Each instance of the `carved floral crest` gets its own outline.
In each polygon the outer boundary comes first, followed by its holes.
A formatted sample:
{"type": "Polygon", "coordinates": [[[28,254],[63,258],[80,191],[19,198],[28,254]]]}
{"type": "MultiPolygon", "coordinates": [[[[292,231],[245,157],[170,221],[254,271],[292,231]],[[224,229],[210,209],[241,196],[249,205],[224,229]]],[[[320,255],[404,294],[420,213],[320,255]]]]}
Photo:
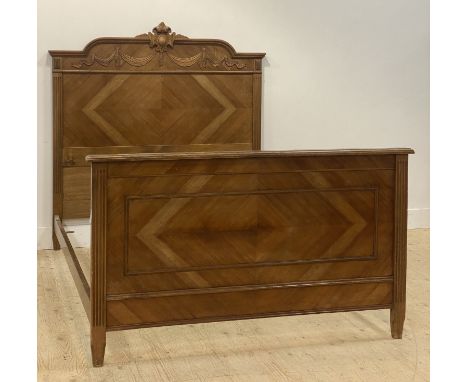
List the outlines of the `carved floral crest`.
{"type": "Polygon", "coordinates": [[[108,57],[100,57],[95,54],[91,55],[90,59],[81,60],[76,64],[71,65],[78,69],[96,64],[107,67],[113,64],[115,67],[119,67],[126,63],[132,66],[138,67],[143,66],[152,61],[155,56],[159,56],[159,66],[164,66],[164,57],[168,56],[173,63],[180,67],[190,67],[198,63],[201,69],[216,68],[222,66],[228,70],[238,70],[242,69],[247,65],[239,61],[232,61],[229,57],[225,56],[218,58],[215,50],[215,57],[209,57],[204,46],[200,52],[190,57],[178,57],[168,52],[169,48],[173,49],[175,41],[182,39],[187,39],[187,37],[172,32],[171,28],[163,22],[153,28],[152,32],[137,36],[137,38],[147,37],[149,40],[149,46],[154,49],[153,53],[144,57],[135,57],[125,54],[118,46],[108,57]]]}
{"type": "Polygon", "coordinates": [[[148,31],[148,35],[150,42],[150,47],[155,47],[157,52],[166,52],[168,48],[173,48],[174,41],[176,37],[176,33],[172,32],[171,34],[171,28],[167,26],[163,21],[159,25],[153,28],[152,33],[148,31]]]}

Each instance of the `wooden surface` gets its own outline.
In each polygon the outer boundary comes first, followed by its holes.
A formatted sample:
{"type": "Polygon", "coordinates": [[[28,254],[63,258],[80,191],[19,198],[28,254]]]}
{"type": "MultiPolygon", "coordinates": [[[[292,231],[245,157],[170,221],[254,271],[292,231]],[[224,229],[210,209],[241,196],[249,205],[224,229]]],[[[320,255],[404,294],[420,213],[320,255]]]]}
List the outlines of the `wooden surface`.
{"type": "Polygon", "coordinates": [[[389,331],[389,315],[387,310],[261,319],[143,329],[107,333],[106,367],[94,369],[90,362],[89,333],[88,320],[62,254],[52,251],[40,251],[38,255],[38,372],[40,381],[167,381],[178,382],[289,381],[360,382],[429,381],[429,230],[410,230],[408,238],[408,268],[406,325],[402,340],[392,340],[389,331]]]}
{"type": "Polygon", "coordinates": [[[394,221],[395,229],[394,233],[395,237],[393,274],[394,278],[393,287],[393,302],[391,310],[391,332],[393,338],[398,339],[402,338],[406,307],[406,285],[407,263],[407,230],[408,192],[408,155],[396,155],[395,183],[395,217],[394,221]]]}
{"type": "Polygon", "coordinates": [[[394,155],[308,156],[296,157],[294,153],[239,153],[240,157],[226,159],[222,154],[204,159],[203,154],[194,154],[195,158],[176,153],[166,158],[184,156],[183,160],[153,160],[121,162],[94,162],[92,169],[107,169],[107,238],[106,284],[107,300],[107,328],[114,329],[130,327],[240,318],[251,316],[294,314],[313,311],[350,310],[380,307],[387,308],[392,304],[394,229],[394,155]]]}
{"type": "MultiPolygon", "coordinates": [[[[297,150],[269,151],[265,150],[261,151],[247,151],[213,152],[205,152],[201,151],[197,152],[159,153],[150,153],[98,154],[87,156],[87,160],[93,162],[119,162],[155,160],[173,160],[196,159],[247,158],[289,157],[315,157],[338,156],[382,156],[414,154],[414,150],[407,148],[387,148],[383,149],[345,149],[323,150],[297,150]]],[[[353,159],[348,160],[353,161],[353,159]]]]}
{"type": "Polygon", "coordinates": [[[295,152],[134,154],[92,158],[92,184],[93,216],[91,266],[91,339],[94,365],[102,365],[105,345],[105,331],[145,327],[314,313],[392,308],[391,326],[393,338],[400,338],[404,324],[406,244],[407,153],[409,148],[338,153],[295,152]]]}
{"type": "Polygon", "coordinates": [[[86,273],[82,269],[80,261],[69,239],[66,229],[62,224],[59,217],[55,215],[54,220],[54,226],[58,241],[61,249],[64,254],[68,264],[70,272],[73,278],[79,294],[81,298],[83,306],[89,318],[91,313],[90,306],[90,292],[89,271],[90,255],[86,257],[86,273]]]}
{"type": "Polygon", "coordinates": [[[92,356],[94,366],[102,366],[106,342],[106,280],[107,276],[106,272],[107,240],[107,229],[106,224],[107,218],[107,166],[100,164],[92,167],[92,205],[91,228],[91,257],[90,276],[91,282],[90,307],[91,313],[90,317],[91,341],[92,356]]]}
{"type": "Polygon", "coordinates": [[[149,32],[132,38],[99,38],[88,44],[83,51],[51,51],[53,76],[54,170],[54,214],[64,218],[82,218],[90,215],[89,165],[84,159],[86,155],[100,153],[161,152],[260,149],[262,53],[238,53],[226,41],[209,39],[194,39],[172,32],[171,28],[162,23],[149,32]]]}

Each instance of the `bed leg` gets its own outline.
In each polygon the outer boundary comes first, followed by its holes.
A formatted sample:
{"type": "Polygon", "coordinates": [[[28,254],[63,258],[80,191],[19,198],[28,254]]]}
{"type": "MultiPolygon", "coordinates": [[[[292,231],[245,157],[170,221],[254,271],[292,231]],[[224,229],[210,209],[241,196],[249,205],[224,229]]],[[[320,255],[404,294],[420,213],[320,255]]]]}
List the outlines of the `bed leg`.
{"type": "Polygon", "coordinates": [[[401,339],[402,337],[404,325],[405,317],[405,306],[395,306],[391,308],[390,313],[390,318],[391,332],[392,338],[397,339],[401,339]]]}
{"type": "Polygon", "coordinates": [[[393,338],[398,339],[402,338],[406,306],[406,284],[407,262],[407,210],[408,206],[407,199],[407,189],[408,167],[407,155],[396,155],[395,188],[395,227],[394,250],[394,266],[393,301],[390,313],[391,333],[393,338]]]}
{"type": "Polygon", "coordinates": [[[55,232],[52,233],[53,249],[56,250],[60,250],[61,248],[59,242],[55,233],[55,232]]]}
{"type": "Polygon", "coordinates": [[[103,366],[104,357],[105,353],[106,341],[106,331],[104,327],[91,327],[91,348],[93,367],[99,367],[103,366]]]}

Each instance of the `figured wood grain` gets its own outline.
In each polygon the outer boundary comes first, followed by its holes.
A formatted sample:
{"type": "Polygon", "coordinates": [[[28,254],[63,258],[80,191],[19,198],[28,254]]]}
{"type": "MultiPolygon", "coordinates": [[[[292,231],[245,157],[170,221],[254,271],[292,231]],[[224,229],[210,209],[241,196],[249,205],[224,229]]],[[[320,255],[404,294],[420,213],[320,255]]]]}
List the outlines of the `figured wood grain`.
{"type": "Polygon", "coordinates": [[[91,196],[91,173],[89,167],[67,167],[63,169],[63,194],[64,200],[87,199],[89,200],[91,196]]]}
{"type": "MultiPolygon", "coordinates": [[[[371,261],[369,260],[344,258],[339,261],[328,261],[312,263],[283,265],[273,264],[266,264],[262,267],[251,267],[239,265],[235,267],[218,269],[214,268],[203,270],[196,270],[189,272],[179,272],[175,271],[162,273],[157,273],[157,278],[154,272],[130,277],[122,277],[122,260],[118,258],[110,260],[107,268],[112,280],[108,284],[107,290],[108,296],[116,297],[138,294],[150,295],[156,293],[165,293],[169,291],[182,291],[187,292],[202,288],[206,290],[212,288],[236,288],[240,286],[259,285],[273,285],[320,282],[326,280],[332,283],[336,281],[363,278],[367,279],[392,277],[393,260],[386,255],[371,261]]],[[[78,249],[81,255],[80,260],[89,258],[89,252],[84,249],[78,249]]],[[[117,248],[114,244],[111,248],[117,248]]]]}
{"type": "MultiPolygon", "coordinates": [[[[135,155],[136,161],[131,155],[105,156],[110,160],[91,162],[93,173],[104,171],[93,182],[93,190],[100,189],[101,197],[93,199],[93,210],[106,211],[105,236],[102,232],[97,236],[106,238],[105,253],[105,285],[98,305],[106,307],[105,325],[92,328],[94,364],[102,365],[106,331],[141,327],[336,311],[394,308],[394,249],[400,237],[396,233],[395,216],[396,206],[401,209],[402,174],[399,159],[406,158],[406,154],[368,154],[320,155],[304,152],[226,153],[167,154],[135,155]],[[285,239],[276,244],[249,231],[256,232],[261,221],[269,222],[268,229],[285,229],[285,239]],[[301,234],[291,241],[295,230],[305,229],[319,217],[316,226],[325,231],[315,241],[320,247],[303,238],[312,236],[301,234]],[[353,256],[353,248],[362,251],[370,237],[374,251],[371,256],[353,256]],[[283,264],[284,256],[294,256],[291,263],[283,264]],[[130,241],[131,237],[142,242],[136,246],[130,241]],[[311,199],[301,199],[302,195],[316,195],[311,199]],[[295,261],[303,259],[314,261],[301,264],[295,261]],[[275,200],[259,200],[267,195],[275,200]],[[129,208],[129,202],[141,204],[129,208]]],[[[92,264],[96,264],[96,257],[92,251],[92,264]]]]}
{"type": "Polygon", "coordinates": [[[86,218],[90,216],[91,207],[90,203],[91,195],[91,172],[88,166],[82,167],[63,167],[63,203],[62,201],[63,209],[62,215],[64,219],[72,218],[86,218]]]}
{"type": "Polygon", "coordinates": [[[82,214],[88,202],[83,184],[89,178],[77,175],[77,165],[83,166],[84,155],[98,153],[99,147],[112,148],[103,155],[91,155],[92,171],[91,320],[91,349],[94,366],[102,366],[107,330],[198,322],[344,311],[391,308],[392,337],[400,338],[404,319],[404,270],[406,258],[402,228],[406,223],[406,168],[402,165],[411,149],[349,150],[332,150],[288,152],[226,152],[233,149],[258,150],[261,146],[261,54],[239,54],[228,44],[219,40],[194,40],[176,34],[163,22],[150,32],[133,38],[107,38],[94,40],[81,52],[52,52],[54,74],[60,75],[54,103],[54,130],[60,138],[54,148],[60,150],[59,174],[66,197],[58,193],[59,209],[72,215],[82,214]],[[220,144],[225,152],[164,154],[154,152],[185,150],[191,145],[211,149],[220,144]],[[135,154],[136,147],[149,147],[150,153],[135,154]]]}
{"type": "Polygon", "coordinates": [[[367,167],[372,163],[378,168],[382,165],[377,159],[387,157],[364,157],[364,162],[353,156],[348,169],[344,158],[297,158],[293,161],[286,157],[242,160],[219,160],[149,161],[133,163],[127,170],[116,172],[126,163],[109,164],[109,212],[109,250],[115,255],[108,259],[108,271],[112,278],[107,291],[114,294],[131,292],[243,285],[255,283],[262,284],[369,276],[387,276],[392,274],[394,173],[392,169],[370,171],[367,167]],[[279,198],[299,190],[299,195],[316,194],[312,200],[289,198],[284,206],[277,204],[282,199],[267,200],[262,206],[255,203],[235,205],[222,203],[220,208],[200,209],[204,202],[220,195],[227,197],[256,198],[277,189],[279,198]],[[255,227],[257,214],[262,214],[281,230],[285,239],[276,241],[276,235],[271,236],[273,241],[256,244],[256,227],[250,231],[224,232],[220,228],[235,221],[255,227]],[[300,222],[295,229],[307,229],[307,221],[320,220],[324,225],[317,224],[315,232],[310,235],[301,235],[295,240],[288,240],[288,225],[282,226],[281,219],[289,219],[288,213],[300,222]],[[186,228],[190,244],[182,236],[164,243],[156,236],[157,226],[174,233],[174,223],[186,228]],[[187,202],[193,194],[199,195],[200,205],[198,212],[187,202]],[[125,205],[136,201],[144,203],[136,211],[127,210],[125,205]],[[341,171],[326,171],[327,167],[341,167],[341,171]],[[363,164],[366,169],[352,170],[358,164],[363,164]],[[307,170],[318,165],[321,171],[307,170]],[[277,214],[282,209],[284,218],[277,214]],[[193,229],[199,224],[198,233],[193,229]],[[358,191],[363,188],[373,191],[358,191]],[[297,208],[289,209],[295,203],[297,208]],[[341,220],[344,225],[335,224],[341,220]],[[175,218],[180,214],[179,223],[175,218]],[[162,208],[164,201],[168,207],[162,208]],[[264,250],[255,252],[263,246],[264,250]]]}
{"type": "Polygon", "coordinates": [[[394,240],[395,154],[317,155],[309,153],[261,152],[257,153],[230,153],[194,154],[168,154],[146,155],[144,160],[134,160],[132,155],[120,156],[115,160],[92,162],[92,166],[103,164],[108,165],[108,251],[113,254],[107,260],[107,328],[112,330],[140,327],[330,311],[389,308],[393,301],[393,250],[394,240]],[[263,229],[284,230],[268,237],[261,233],[263,229]],[[317,228],[314,233],[304,234],[310,225],[317,228]],[[305,259],[315,260],[305,264],[298,263],[305,259]],[[291,263],[281,263],[290,256],[291,263]],[[302,232],[294,239],[294,231],[302,232]],[[314,239],[316,232],[323,233],[314,239]]]}
{"type": "Polygon", "coordinates": [[[107,300],[143,299],[157,297],[180,296],[214,294],[216,294],[243,291],[257,291],[273,289],[296,288],[304,287],[321,286],[347,285],[354,284],[385,283],[393,283],[393,279],[390,275],[386,277],[377,277],[355,278],[330,280],[304,281],[284,283],[246,285],[230,286],[207,288],[180,290],[171,290],[163,291],[121,294],[107,294],[107,300]]]}
{"type": "Polygon", "coordinates": [[[64,219],[70,219],[89,218],[91,213],[91,206],[90,199],[71,199],[67,200],[63,200],[62,204],[63,206],[63,210],[62,215],[64,219]]]}
{"type": "Polygon", "coordinates": [[[114,74],[64,75],[64,147],[153,145],[230,144],[249,143],[252,148],[252,80],[249,76],[207,75],[151,75],[137,74],[114,74]]]}
{"type": "Polygon", "coordinates": [[[152,328],[125,331],[109,332],[105,368],[93,368],[90,362],[88,320],[81,306],[80,298],[68,270],[65,258],[55,251],[38,251],[38,380],[44,382],[117,380],[121,381],[164,382],[228,381],[232,382],[305,381],[342,382],[346,380],[365,382],[388,381],[429,381],[430,336],[429,323],[429,230],[408,230],[408,242],[407,315],[404,338],[392,341],[388,329],[389,321],[388,310],[376,310],[302,316],[296,316],[152,328]]]}
{"type": "Polygon", "coordinates": [[[192,39],[170,32],[171,28],[162,23],[148,33],[132,38],[100,38],[89,43],[83,51],[49,51],[53,58],[54,86],[54,213],[65,218],[79,218],[89,216],[89,207],[83,199],[66,199],[61,192],[62,187],[70,189],[79,181],[82,189],[89,184],[89,178],[82,178],[70,184],[64,173],[66,167],[86,166],[85,156],[94,153],[108,153],[235,150],[252,150],[260,147],[261,84],[260,83],[262,53],[237,53],[226,41],[210,39],[192,39]]]}
{"type": "Polygon", "coordinates": [[[376,256],[378,200],[377,189],[356,189],[344,188],[317,190],[273,190],[244,193],[200,193],[184,196],[176,194],[127,199],[126,207],[127,253],[126,259],[127,263],[126,273],[135,275],[149,272],[186,271],[250,265],[297,263],[346,257],[368,258],[376,256]]]}
{"type": "MultiPolygon", "coordinates": [[[[324,156],[271,153],[264,155],[234,154],[240,156],[225,158],[222,153],[189,155],[173,154],[161,155],[151,159],[123,161],[121,157],[116,161],[92,162],[93,171],[106,169],[94,182],[93,190],[105,181],[105,187],[101,189],[101,200],[94,198],[95,209],[105,209],[107,222],[105,226],[106,253],[110,254],[105,261],[105,288],[99,304],[106,307],[105,326],[95,326],[91,331],[94,365],[102,365],[106,331],[141,327],[325,312],[370,309],[394,309],[395,258],[394,249],[400,239],[396,233],[395,212],[401,207],[401,193],[406,187],[401,178],[405,173],[401,166],[405,154],[324,156]],[[320,263],[276,265],[277,258],[257,268],[231,263],[229,269],[219,269],[222,262],[218,256],[226,250],[208,252],[212,256],[208,264],[214,269],[172,270],[166,273],[126,274],[125,249],[133,251],[142,265],[151,264],[150,258],[140,249],[131,248],[126,240],[132,223],[139,234],[141,225],[153,220],[169,231],[183,227],[193,234],[197,230],[206,234],[197,239],[205,250],[210,243],[210,226],[220,228],[231,218],[238,219],[249,215],[241,205],[233,204],[230,211],[224,202],[219,215],[207,212],[206,217],[187,202],[197,196],[204,200],[225,195],[229,198],[245,195],[256,198],[265,193],[287,194],[307,191],[321,195],[324,191],[339,194],[332,200],[322,198],[304,203],[315,205],[314,211],[322,210],[325,217],[337,208],[349,224],[355,211],[368,224],[370,220],[377,221],[377,252],[372,259],[349,258],[347,246],[342,248],[344,256],[339,262],[334,259],[320,258],[320,263]],[[169,212],[154,213],[158,200],[168,200],[177,206],[182,200],[179,223],[169,212]],[[129,195],[145,203],[132,216],[125,207],[129,195]],[[378,190],[378,198],[369,198],[357,190],[378,190]],[[199,222],[191,222],[191,216],[199,216],[199,222]],[[376,202],[378,213],[375,219],[376,202]]],[[[200,254],[193,256],[194,244],[181,242],[181,250],[175,259],[185,265],[194,260],[201,261],[200,254]]],[[[258,246],[248,248],[249,239],[240,237],[227,242],[245,250],[236,252],[243,256],[254,253],[258,246]]],[[[279,207],[278,203],[256,204],[254,206],[270,216],[276,224],[283,224],[278,212],[268,212],[270,207],[279,207]]],[[[148,254],[159,260],[175,253],[166,247],[164,252],[152,249],[148,254]]],[[[295,219],[308,212],[294,209],[289,210],[295,219]]],[[[276,247],[271,245],[264,253],[271,257],[276,247]]],[[[151,224],[147,237],[156,236],[151,224]]],[[[299,248],[289,248],[290,253],[298,254],[299,248]]],[[[392,316],[392,336],[395,332],[395,322],[392,316]]],[[[92,253],[92,265],[97,260],[92,253]]],[[[333,245],[336,241],[332,240],[326,245],[333,245]]],[[[327,253],[323,247],[318,253],[327,253]]],[[[298,219],[299,227],[305,222],[298,219]]],[[[336,216],[330,221],[339,221],[336,216]]],[[[356,244],[354,239],[348,245],[356,244]]]]}
{"type": "MultiPolygon", "coordinates": [[[[259,156],[261,162],[254,157],[231,157],[230,152],[220,156],[219,154],[205,156],[197,153],[192,156],[178,153],[177,157],[165,154],[153,158],[156,160],[134,160],[134,156],[124,156],[130,160],[125,161],[120,154],[116,158],[112,158],[109,164],[109,178],[137,177],[141,176],[161,178],[165,177],[199,175],[223,175],[227,179],[234,178],[234,175],[243,175],[268,174],[272,176],[288,173],[291,177],[306,172],[314,173],[319,177],[321,172],[346,172],[386,170],[393,170],[395,166],[394,157],[390,155],[338,156],[316,156],[312,153],[308,158],[303,152],[301,156],[295,157],[294,152],[290,157],[282,152],[271,153],[282,158],[280,162],[266,155],[259,156]],[[180,159],[189,159],[198,160],[197,166],[191,166],[188,161],[180,159]]],[[[345,176],[342,180],[346,182],[345,176]]]]}
{"type": "Polygon", "coordinates": [[[85,160],[86,155],[97,153],[134,153],[147,152],[212,151],[219,151],[220,149],[231,150],[241,150],[250,149],[251,145],[246,143],[239,144],[199,144],[177,145],[134,146],[115,146],[93,147],[78,147],[64,148],[63,153],[64,162],[62,167],[64,192],[61,195],[61,201],[62,215],[64,219],[85,218],[89,217],[91,208],[90,199],[90,187],[91,181],[90,162],[85,160]]]}
{"type": "Polygon", "coordinates": [[[336,309],[348,310],[364,309],[368,306],[377,306],[388,307],[392,300],[392,283],[361,284],[314,286],[304,286],[292,288],[280,288],[191,295],[183,295],[142,298],[129,298],[122,300],[112,300],[107,302],[108,327],[122,327],[141,326],[190,322],[206,320],[217,321],[232,317],[237,319],[270,315],[295,314],[317,312],[336,309]]]}

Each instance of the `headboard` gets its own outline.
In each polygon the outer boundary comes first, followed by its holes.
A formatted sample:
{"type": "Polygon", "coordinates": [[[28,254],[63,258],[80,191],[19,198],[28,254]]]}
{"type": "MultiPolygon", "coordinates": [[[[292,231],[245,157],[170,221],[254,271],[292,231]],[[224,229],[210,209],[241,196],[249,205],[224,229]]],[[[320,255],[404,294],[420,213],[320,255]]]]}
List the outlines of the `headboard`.
{"type": "Polygon", "coordinates": [[[225,41],[213,39],[193,39],[174,33],[165,23],[161,23],[150,32],[131,38],[99,38],[92,41],[81,51],[48,51],[53,59],[53,106],[54,154],[53,163],[54,214],[64,218],[82,218],[90,216],[90,172],[84,156],[91,154],[150,152],[242,150],[260,150],[261,93],[262,53],[238,53],[225,41]]]}

